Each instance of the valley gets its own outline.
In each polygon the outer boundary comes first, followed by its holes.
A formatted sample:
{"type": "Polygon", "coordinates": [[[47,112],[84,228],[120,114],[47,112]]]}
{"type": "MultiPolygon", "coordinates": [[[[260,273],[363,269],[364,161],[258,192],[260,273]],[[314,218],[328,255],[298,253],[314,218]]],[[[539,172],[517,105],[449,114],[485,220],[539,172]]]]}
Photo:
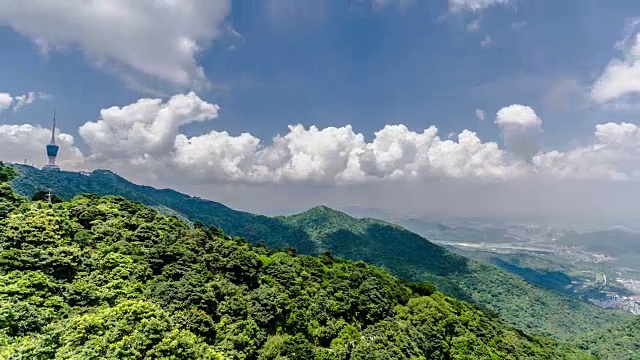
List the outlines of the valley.
{"type": "Polygon", "coordinates": [[[528,223],[484,223],[459,220],[450,220],[445,223],[422,220],[414,218],[392,217],[390,221],[414,231],[449,249],[471,258],[496,265],[521,277],[534,284],[586,301],[603,308],[623,310],[640,316],[640,250],[640,232],[627,228],[616,228],[589,229],[574,227],[553,227],[528,223]]]}

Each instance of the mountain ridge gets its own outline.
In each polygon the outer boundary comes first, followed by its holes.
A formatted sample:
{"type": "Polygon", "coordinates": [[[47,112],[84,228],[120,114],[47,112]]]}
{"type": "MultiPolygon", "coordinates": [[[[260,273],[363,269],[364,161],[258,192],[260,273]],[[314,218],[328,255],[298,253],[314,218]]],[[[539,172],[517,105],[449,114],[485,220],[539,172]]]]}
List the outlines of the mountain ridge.
{"type": "Polygon", "coordinates": [[[223,360],[289,359],[312,360],[416,359],[594,359],[589,353],[556,341],[523,333],[473,306],[438,292],[428,283],[409,283],[369,264],[325,256],[314,257],[252,245],[215,227],[189,226],[174,218],[164,216],[144,205],[116,196],[80,195],[68,202],[29,201],[15,194],[8,184],[0,181],[0,211],[0,237],[0,359],[198,359],[223,360]]]}
{"type": "Polygon", "coordinates": [[[201,222],[208,226],[214,225],[233,236],[240,236],[253,243],[263,243],[271,248],[293,247],[301,254],[316,255],[328,251],[336,256],[354,260],[362,260],[383,268],[409,281],[431,281],[443,292],[478,305],[486,310],[497,313],[508,323],[528,332],[560,338],[588,332],[626,318],[626,314],[603,310],[532,285],[518,277],[492,266],[469,260],[399,226],[374,219],[359,219],[324,206],[318,206],[296,215],[269,217],[234,210],[220,203],[194,197],[171,190],[159,190],[146,186],[134,184],[112,172],[95,172],[88,176],[70,172],[53,173],[19,165],[17,169],[21,175],[12,182],[19,193],[29,196],[39,190],[50,188],[58,195],[68,199],[83,192],[117,195],[155,207],[164,206],[194,222],[201,222]]]}

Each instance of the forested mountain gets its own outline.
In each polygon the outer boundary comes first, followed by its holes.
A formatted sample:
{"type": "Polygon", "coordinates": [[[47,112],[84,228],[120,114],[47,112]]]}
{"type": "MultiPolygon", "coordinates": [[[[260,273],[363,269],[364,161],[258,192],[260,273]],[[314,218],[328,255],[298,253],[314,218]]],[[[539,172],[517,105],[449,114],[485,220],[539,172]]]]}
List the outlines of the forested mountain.
{"type": "Polygon", "coordinates": [[[337,259],[328,254],[317,257],[298,255],[291,249],[274,250],[248,244],[245,240],[227,235],[217,227],[189,226],[175,217],[167,217],[145,206],[114,196],[81,195],[68,202],[50,204],[45,201],[29,201],[15,194],[6,182],[0,182],[0,359],[336,359],[591,359],[590,355],[543,338],[532,337],[503,324],[501,320],[465,303],[438,292],[428,282],[408,283],[366,263],[337,259]]]}
{"type": "Polygon", "coordinates": [[[605,360],[640,360],[640,315],[636,317],[619,323],[610,327],[579,337],[575,342],[580,348],[589,350],[600,359],[605,360]]]}
{"type": "Polygon", "coordinates": [[[306,230],[319,248],[349,259],[362,260],[382,267],[411,281],[429,281],[435,283],[440,290],[459,298],[479,305],[485,309],[499,314],[506,322],[526,331],[556,337],[565,337],[578,334],[582,334],[631,316],[598,308],[586,303],[531,285],[517,276],[494,266],[471,260],[438,246],[403,228],[373,219],[358,219],[320,205],[302,214],[279,218],[285,222],[306,230]]]}
{"type": "Polygon", "coordinates": [[[335,256],[355,260],[362,260],[381,267],[408,281],[431,281],[441,291],[499,314],[508,324],[530,333],[563,338],[596,330],[611,325],[632,315],[597,308],[589,304],[531,285],[520,278],[496,267],[475,262],[438,246],[419,236],[400,227],[373,219],[357,219],[325,207],[317,207],[299,215],[272,218],[233,210],[221,204],[193,197],[170,190],[161,190],[133,184],[108,171],[95,171],[88,176],[70,172],[48,172],[25,166],[16,166],[20,176],[12,182],[17,192],[30,197],[39,190],[50,188],[55,194],[67,199],[82,193],[96,193],[102,195],[117,195],[152,206],[166,214],[171,214],[210,226],[216,226],[233,236],[241,236],[253,244],[264,243],[268,248],[294,247],[298,253],[316,255],[327,251],[335,256]]]}

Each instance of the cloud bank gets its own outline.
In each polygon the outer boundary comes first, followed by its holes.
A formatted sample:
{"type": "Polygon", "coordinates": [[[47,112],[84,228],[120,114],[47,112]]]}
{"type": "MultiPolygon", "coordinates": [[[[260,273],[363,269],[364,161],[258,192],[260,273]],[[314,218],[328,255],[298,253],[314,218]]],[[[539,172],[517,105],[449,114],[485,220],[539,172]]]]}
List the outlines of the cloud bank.
{"type": "MultiPolygon", "coordinates": [[[[89,150],[83,153],[75,146],[73,136],[63,133],[58,135],[62,146],[61,159],[71,169],[105,165],[127,174],[146,174],[154,178],[163,178],[195,183],[285,184],[292,183],[327,185],[356,184],[374,184],[403,181],[430,181],[448,179],[497,182],[525,178],[564,179],[635,180],[640,178],[640,127],[630,123],[607,123],[596,125],[593,144],[564,151],[542,151],[532,146],[530,135],[542,131],[542,121],[531,107],[515,104],[504,107],[495,114],[495,122],[501,129],[505,143],[504,148],[495,142],[481,140],[474,131],[464,130],[450,138],[442,138],[434,125],[417,132],[402,124],[388,125],[377,131],[370,143],[350,125],[321,128],[314,126],[290,125],[287,133],[275,136],[269,143],[246,132],[235,136],[223,131],[213,131],[193,136],[182,133],[182,128],[190,123],[212,121],[218,117],[220,108],[190,92],[176,95],[166,100],[146,98],[125,106],[102,109],[98,119],[84,123],[77,131],[89,150]]],[[[3,125],[0,129],[0,143],[7,148],[2,154],[12,154],[8,160],[17,161],[42,158],[42,144],[46,143],[49,130],[28,125],[3,125]]]]}

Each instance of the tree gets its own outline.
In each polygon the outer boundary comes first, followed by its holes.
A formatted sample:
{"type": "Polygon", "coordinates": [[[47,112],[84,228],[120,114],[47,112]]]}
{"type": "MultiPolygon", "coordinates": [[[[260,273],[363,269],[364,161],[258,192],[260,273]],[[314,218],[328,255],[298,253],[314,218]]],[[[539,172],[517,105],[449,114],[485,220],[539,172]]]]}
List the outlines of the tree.
{"type": "Polygon", "coordinates": [[[0,163],[0,183],[3,182],[8,182],[15,178],[17,175],[16,171],[11,167],[7,165],[5,165],[1,160],[0,163]]]}
{"type": "Polygon", "coordinates": [[[407,359],[545,359],[567,358],[567,351],[552,341],[533,338],[512,329],[478,309],[437,292],[430,283],[410,284],[366,263],[344,260],[325,254],[320,258],[297,254],[289,249],[274,251],[252,246],[241,238],[228,236],[216,228],[191,227],[175,218],[164,216],[147,207],[117,197],[79,196],[69,202],[54,206],[18,199],[8,182],[0,184],[0,228],[0,359],[251,359],[308,360],[407,359]]]}

